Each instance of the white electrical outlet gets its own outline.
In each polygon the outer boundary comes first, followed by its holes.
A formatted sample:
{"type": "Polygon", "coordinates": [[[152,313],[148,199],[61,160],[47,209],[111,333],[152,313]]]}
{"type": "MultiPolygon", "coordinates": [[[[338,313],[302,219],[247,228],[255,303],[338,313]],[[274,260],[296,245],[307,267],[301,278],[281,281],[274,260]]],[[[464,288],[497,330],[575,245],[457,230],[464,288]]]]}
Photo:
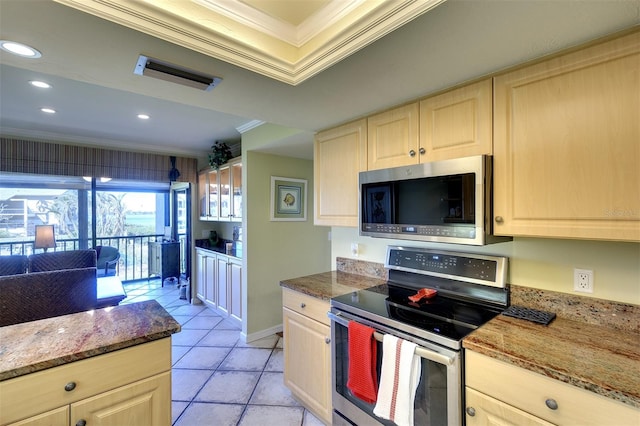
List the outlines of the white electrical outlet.
{"type": "Polygon", "coordinates": [[[594,287],[594,275],[592,270],[580,269],[574,269],[574,291],[579,292],[589,293],[593,293],[594,287]]]}

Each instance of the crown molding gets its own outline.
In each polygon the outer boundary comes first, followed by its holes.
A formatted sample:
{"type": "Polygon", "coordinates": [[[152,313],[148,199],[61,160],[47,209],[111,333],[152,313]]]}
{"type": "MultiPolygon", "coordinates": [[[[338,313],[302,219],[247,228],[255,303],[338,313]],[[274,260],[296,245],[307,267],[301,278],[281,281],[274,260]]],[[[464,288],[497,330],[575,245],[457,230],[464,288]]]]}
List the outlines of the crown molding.
{"type": "Polygon", "coordinates": [[[256,16],[244,18],[244,22],[234,22],[235,28],[219,23],[223,21],[231,24],[231,18],[222,15],[220,10],[216,11],[203,7],[202,3],[213,3],[207,0],[198,0],[199,11],[210,10],[211,16],[196,20],[180,15],[180,10],[169,11],[171,3],[134,0],[54,0],[59,3],[142,32],[294,86],[303,82],[431,9],[446,0],[424,0],[366,1],[359,4],[355,1],[348,4],[352,9],[344,8],[342,17],[320,31],[318,23],[309,18],[309,29],[302,27],[299,42],[308,39],[302,46],[283,42],[282,37],[278,38],[247,26],[247,21],[255,23],[260,20],[256,16]],[[317,38],[318,42],[304,55],[300,52],[317,38]]]}
{"type": "Polygon", "coordinates": [[[265,124],[265,121],[259,120],[253,120],[235,128],[237,131],[242,134],[253,129],[265,124]]]}

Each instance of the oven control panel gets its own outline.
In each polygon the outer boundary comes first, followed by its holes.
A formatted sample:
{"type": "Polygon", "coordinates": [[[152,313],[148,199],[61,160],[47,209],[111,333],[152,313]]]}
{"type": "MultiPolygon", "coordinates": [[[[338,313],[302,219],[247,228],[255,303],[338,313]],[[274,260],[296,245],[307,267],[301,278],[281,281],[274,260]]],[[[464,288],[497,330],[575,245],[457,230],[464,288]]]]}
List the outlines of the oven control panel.
{"type": "Polygon", "coordinates": [[[402,246],[389,246],[388,250],[386,268],[407,271],[427,275],[438,276],[489,285],[499,286],[504,277],[506,265],[506,257],[489,256],[466,253],[459,253],[418,248],[409,248],[402,246]]]}

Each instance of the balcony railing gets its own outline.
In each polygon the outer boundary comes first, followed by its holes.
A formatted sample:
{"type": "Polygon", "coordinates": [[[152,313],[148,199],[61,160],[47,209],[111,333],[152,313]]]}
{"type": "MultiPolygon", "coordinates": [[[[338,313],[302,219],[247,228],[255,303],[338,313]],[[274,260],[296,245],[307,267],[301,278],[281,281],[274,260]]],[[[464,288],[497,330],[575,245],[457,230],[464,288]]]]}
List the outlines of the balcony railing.
{"type": "MultiPolygon", "coordinates": [[[[162,241],[163,235],[159,234],[153,235],[119,236],[96,238],[96,244],[100,246],[111,246],[117,248],[120,254],[117,270],[117,274],[123,282],[145,279],[149,278],[149,258],[148,243],[153,242],[162,241]]],[[[0,255],[8,255],[12,254],[29,255],[36,252],[33,247],[34,241],[14,241],[12,242],[0,242],[0,255]]],[[[79,239],[57,239],[55,248],[49,250],[54,251],[61,251],[78,250],[81,246],[79,239]]],[[[179,235],[179,241],[181,245],[180,255],[181,265],[181,272],[185,272],[185,235],[179,235]]]]}

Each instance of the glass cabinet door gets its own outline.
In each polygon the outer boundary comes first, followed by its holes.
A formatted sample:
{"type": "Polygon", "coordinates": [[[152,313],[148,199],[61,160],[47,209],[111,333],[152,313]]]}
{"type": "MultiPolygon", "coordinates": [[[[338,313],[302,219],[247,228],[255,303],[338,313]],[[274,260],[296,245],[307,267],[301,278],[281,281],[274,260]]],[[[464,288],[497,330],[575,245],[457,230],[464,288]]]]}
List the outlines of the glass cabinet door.
{"type": "Polygon", "coordinates": [[[208,216],[208,189],[207,172],[200,172],[198,176],[198,208],[200,219],[206,220],[208,216]]]}
{"type": "Polygon", "coordinates": [[[234,221],[241,221],[243,212],[242,211],[242,163],[238,162],[231,166],[232,174],[232,184],[233,188],[232,195],[232,206],[233,208],[231,220],[234,221]]]}
{"type": "Polygon", "coordinates": [[[231,182],[230,167],[227,166],[219,169],[218,178],[219,178],[220,212],[219,216],[220,220],[229,220],[231,215],[230,194],[230,186],[231,182]]]}
{"type": "Polygon", "coordinates": [[[219,200],[218,177],[218,170],[212,170],[208,172],[209,203],[209,207],[208,216],[209,220],[216,220],[219,216],[219,200]]]}

